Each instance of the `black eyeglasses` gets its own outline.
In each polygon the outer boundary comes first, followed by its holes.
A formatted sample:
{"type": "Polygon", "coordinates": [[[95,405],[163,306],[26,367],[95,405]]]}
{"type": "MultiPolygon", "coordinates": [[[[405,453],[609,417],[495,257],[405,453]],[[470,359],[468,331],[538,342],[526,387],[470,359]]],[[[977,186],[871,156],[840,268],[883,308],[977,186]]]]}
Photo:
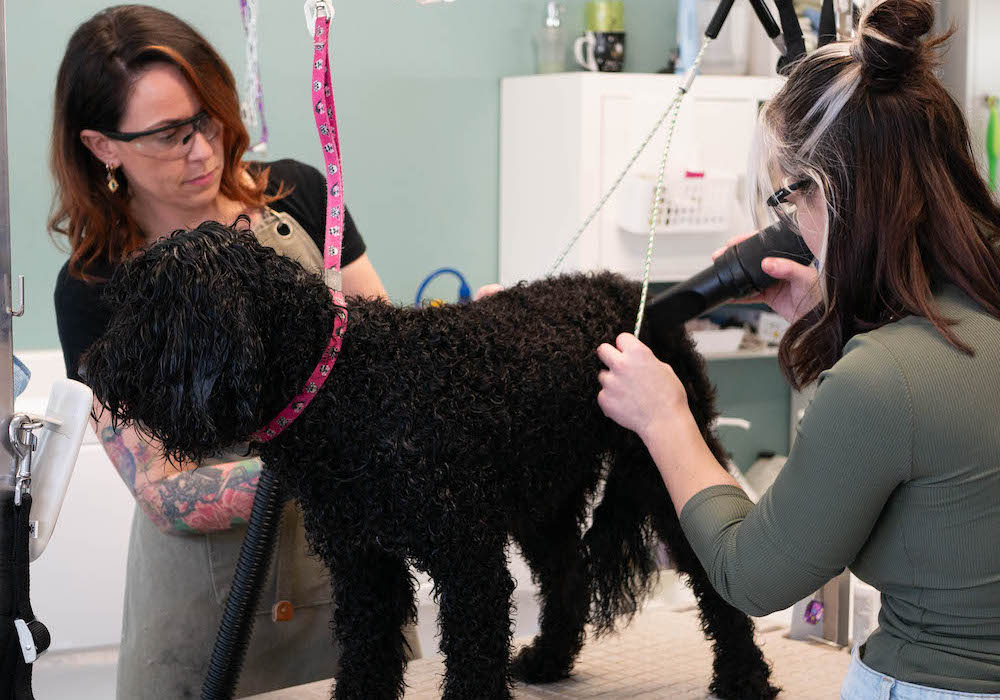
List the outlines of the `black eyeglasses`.
{"type": "Polygon", "coordinates": [[[788,197],[795,191],[808,185],[813,181],[810,179],[804,179],[790,184],[775,191],[766,201],[767,205],[771,207],[777,207],[781,204],[785,203],[788,197]]]}
{"type": "Polygon", "coordinates": [[[797,208],[794,203],[787,201],[788,197],[794,192],[807,186],[812,183],[812,179],[803,179],[787,185],[774,192],[766,201],[767,205],[774,209],[779,219],[783,221],[793,230],[797,232],[799,231],[797,208]]]}
{"type": "Polygon", "coordinates": [[[221,124],[204,110],[190,118],[146,131],[134,132],[101,131],[102,134],[114,140],[131,143],[144,154],[161,159],[171,159],[184,157],[191,149],[194,135],[199,132],[210,142],[216,138],[221,130],[221,124]]]}

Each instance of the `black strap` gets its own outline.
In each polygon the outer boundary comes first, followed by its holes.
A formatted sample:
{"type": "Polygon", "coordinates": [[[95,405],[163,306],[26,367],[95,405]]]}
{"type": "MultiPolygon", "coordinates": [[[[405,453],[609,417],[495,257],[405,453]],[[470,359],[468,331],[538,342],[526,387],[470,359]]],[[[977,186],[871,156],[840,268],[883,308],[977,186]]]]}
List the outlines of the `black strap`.
{"type": "Polygon", "coordinates": [[[781,29],[775,20],[764,0],[750,0],[752,8],[757,16],[768,37],[773,40],[781,35],[781,29]]]}
{"type": "Polygon", "coordinates": [[[794,0],[775,0],[786,46],[786,54],[779,59],[778,72],[782,75],[788,75],[797,60],[806,54],[806,50],[798,15],[795,9],[794,0]]]}
{"type": "Polygon", "coordinates": [[[823,47],[837,39],[836,16],[834,10],[834,0],[823,0],[818,35],[818,46],[823,47]]]}
{"type": "Polygon", "coordinates": [[[4,672],[0,677],[0,699],[5,700],[35,700],[31,688],[32,665],[26,662],[16,622],[22,619],[30,633],[37,654],[44,652],[49,646],[51,641],[50,634],[44,624],[36,620],[30,604],[29,551],[31,495],[24,494],[18,507],[13,504],[13,494],[4,493],[0,506],[0,542],[2,546],[2,560],[0,564],[0,653],[4,654],[0,662],[0,667],[4,672]]]}

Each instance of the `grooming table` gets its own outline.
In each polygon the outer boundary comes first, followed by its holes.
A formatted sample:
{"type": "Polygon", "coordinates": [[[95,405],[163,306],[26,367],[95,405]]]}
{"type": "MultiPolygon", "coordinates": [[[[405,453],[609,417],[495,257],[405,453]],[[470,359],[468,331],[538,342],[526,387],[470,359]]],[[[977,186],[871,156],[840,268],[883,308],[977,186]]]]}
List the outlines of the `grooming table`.
{"type": "MultiPolygon", "coordinates": [[[[574,700],[592,698],[603,700],[705,700],[711,673],[711,650],[700,630],[695,609],[677,610],[662,605],[648,607],[622,633],[586,642],[571,679],[544,686],[517,685],[515,700],[574,700]]],[[[848,651],[817,643],[786,639],[787,627],[767,626],[767,619],[758,622],[758,639],[765,655],[773,667],[773,681],[784,690],[779,697],[789,700],[824,700],[837,697],[850,660],[848,651]]],[[[435,700],[439,699],[443,664],[441,656],[411,661],[407,668],[405,700],[435,700]]],[[[255,696],[254,700],[330,700],[331,682],[325,681],[255,696]]]]}

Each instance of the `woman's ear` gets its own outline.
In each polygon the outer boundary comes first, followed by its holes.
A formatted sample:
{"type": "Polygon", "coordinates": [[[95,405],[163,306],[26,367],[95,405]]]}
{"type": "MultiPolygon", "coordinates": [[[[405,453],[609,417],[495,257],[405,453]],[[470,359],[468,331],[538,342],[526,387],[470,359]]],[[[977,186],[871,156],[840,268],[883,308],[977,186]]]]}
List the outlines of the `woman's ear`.
{"type": "Polygon", "coordinates": [[[114,141],[98,131],[88,129],[84,129],[80,133],[81,140],[84,144],[94,155],[97,159],[106,164],[111,164],[114,168],[121,164],[121,159],[118,152],[118,146],[114,141]]]}

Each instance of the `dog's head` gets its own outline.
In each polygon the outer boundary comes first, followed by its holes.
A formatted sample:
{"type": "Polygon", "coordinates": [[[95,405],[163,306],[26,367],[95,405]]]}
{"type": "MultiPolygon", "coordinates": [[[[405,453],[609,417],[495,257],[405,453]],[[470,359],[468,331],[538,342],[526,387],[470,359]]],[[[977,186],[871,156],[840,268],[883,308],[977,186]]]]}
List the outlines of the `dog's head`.
{"type": "Polygon", "coordinates": [[[301,317],[330,299],[321,281],[294,261],[260,245],[251,233],[208,221],[195,229],[178,231],[122,263],[105,289],[105,298],[115,311],[106,333],[88,350],[81,363],[81,373],[116,425],[133,425],[163,443],[165,455],[181,460],[200,460],[247,440],[280,406],[282,394],[286,401],[300,389],[286,390],[303,379],[300,364],[316,361],[307,344],[317,344],[311,337],[301,339],[306,360],[281,362],[281,333],[287,336],[289,327],[314,325],[301,317]]]}

